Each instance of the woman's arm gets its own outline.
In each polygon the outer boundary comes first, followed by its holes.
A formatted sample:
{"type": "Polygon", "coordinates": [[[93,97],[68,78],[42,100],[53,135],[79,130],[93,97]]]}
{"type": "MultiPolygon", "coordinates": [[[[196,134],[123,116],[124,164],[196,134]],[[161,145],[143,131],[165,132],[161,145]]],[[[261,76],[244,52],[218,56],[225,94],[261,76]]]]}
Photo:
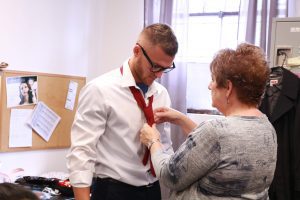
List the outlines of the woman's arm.
{"type": "Polygon", "coordinates": [[[186,189],[190,185],[199,180],[213,168],[216,167],[216,163],[219,161],[220,145],[217,136],[213,127],[206,123],[196,129],[188,136],[186,140],[175,153],[171,155],[164,151],[163,151],[161,143],[159,141],[160,135],[154,125],[151,127],[146,123],[141,130],[140,139],[142,143],[149,147],[150,152],[153,165],[157,176],[164,185],[173,190],[180,191],[186,189]]]}

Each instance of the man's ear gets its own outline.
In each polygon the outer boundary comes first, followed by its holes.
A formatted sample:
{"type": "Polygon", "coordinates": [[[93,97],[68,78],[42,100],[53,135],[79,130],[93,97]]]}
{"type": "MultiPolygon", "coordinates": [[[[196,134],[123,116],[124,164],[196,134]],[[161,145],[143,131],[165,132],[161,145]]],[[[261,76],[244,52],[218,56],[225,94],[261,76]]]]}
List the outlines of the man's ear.
{"type": "Polygon", "coordinates": [[[141,51],[141,49],[140,48],[136,43],[133,49],[133,53],[136,57],[141,51]]]}

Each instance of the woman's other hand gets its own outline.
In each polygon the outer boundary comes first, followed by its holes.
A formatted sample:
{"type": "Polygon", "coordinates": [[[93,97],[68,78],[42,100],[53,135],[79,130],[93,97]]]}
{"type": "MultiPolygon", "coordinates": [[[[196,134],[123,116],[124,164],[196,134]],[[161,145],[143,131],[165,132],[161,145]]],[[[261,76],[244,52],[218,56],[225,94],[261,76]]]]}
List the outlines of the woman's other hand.
{"type": "Polygon", "coordinates": [[[140,131],[140,141],[145,145],[148,147],[151,142],[155,141],[160,140],[160,134],[156,128],[156,126],[154,123],[151,128],[147,123],[145,123],[140,131]]]}

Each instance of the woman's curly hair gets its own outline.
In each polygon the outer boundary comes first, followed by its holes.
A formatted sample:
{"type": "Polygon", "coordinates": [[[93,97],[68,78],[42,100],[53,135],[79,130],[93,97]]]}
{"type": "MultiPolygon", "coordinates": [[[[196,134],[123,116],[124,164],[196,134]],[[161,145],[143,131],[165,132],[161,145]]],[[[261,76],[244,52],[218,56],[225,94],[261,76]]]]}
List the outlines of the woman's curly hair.
{"type": "Polygon", "coordinates": [[[218,52],[215,56],[213,60],[210,65],[210,69],[215,78],[217,83],[217,87],[223,88],[227,86],[227,80],[230,80],[237,92],[237,96],[240,101],[248,105],[255,106],[259,105],[263,96],[270,71],[264,52],[261,48],[251,44],[243,43],[237,46],[236,50],[230,49],[223,49],[218,52]]]}

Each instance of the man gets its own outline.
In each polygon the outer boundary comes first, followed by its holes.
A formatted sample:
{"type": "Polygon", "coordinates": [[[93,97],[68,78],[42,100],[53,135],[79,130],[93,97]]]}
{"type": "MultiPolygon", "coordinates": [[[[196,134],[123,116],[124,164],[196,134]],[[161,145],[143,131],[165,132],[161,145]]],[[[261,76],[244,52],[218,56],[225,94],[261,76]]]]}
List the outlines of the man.
{"type": "MultiPolygon", "coordinates": [[[[148,149],[139,142],[139,132],[145,122],[154,123],[152,108],[164,106],[170,107],[170,98],[165,88],[154,80],[160,78],[164,72],[168,72],[176,67],[173,62],[178,49],[177,39],[170,27],[164,24],[153,24],[143,29],[138,38],[137,42],[133,48],[133,55],[122,66],[95,79],[88,83],[81,92],[77,111],[72,128],[71,138],[72,144],[67,157],[67,165],[76,200],[83,200],[90,199],[90,187],[93,183],[91,200],[117,199],[136,200],[147,199],[156,200],[161,199],[160,187],[152,167],[151,158],[147,157],[148,149]]],[[[161,139],[165,151],[172,151],[171,142],[168,123],[156,126],[162,132],[161,139]]]]}

